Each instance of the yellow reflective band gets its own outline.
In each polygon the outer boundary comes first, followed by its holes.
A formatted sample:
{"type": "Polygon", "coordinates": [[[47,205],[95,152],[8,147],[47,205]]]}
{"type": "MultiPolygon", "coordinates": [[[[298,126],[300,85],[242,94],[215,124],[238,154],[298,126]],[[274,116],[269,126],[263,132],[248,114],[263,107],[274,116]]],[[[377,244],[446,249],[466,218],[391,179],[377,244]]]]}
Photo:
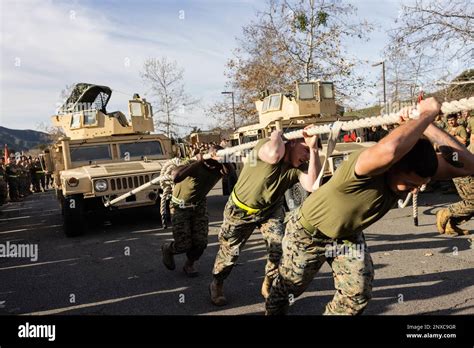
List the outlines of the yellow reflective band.
{"type": "Polygon", "coordinates": [[[234,191],[232,191],[231,196],[232,200],[235,204],[235,205],[241,209],[246,211],[249,214],[255,214],[259,212],[260,212],[261,209],[257,209],[249,207],[240,201],[238,199],[236,196],[234,191]]]}

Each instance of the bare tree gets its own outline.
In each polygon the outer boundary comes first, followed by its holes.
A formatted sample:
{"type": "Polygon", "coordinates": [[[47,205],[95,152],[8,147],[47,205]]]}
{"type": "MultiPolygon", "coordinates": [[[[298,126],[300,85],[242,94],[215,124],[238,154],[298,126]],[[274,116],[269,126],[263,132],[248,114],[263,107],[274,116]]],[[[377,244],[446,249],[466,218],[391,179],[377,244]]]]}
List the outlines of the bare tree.
{"type": "MultiPolygon", "coordinates": [[[[373,27],[365,21],[355,20],[356,8],[341,1],[315,0],[267,0],[267,7],[264,11],[257,13],[257,18],[248,25],[243,28],[243,35],[238,41],[238,47],[234,52],[234,57],[228,61],[226,75],[229,81],[226,87],[236,92],[236,115],[241,124],[256,120],[257,115],[253,101],[258,98],[260,92],[267,90],[272,92],[281,91],[285,92],[293,90],[295,80],[304,81],[318,79],[335,81],[341,100],[361,93],[363,78],[354,74],[354,67],[360,62],[349,55],[342,43],[345,38],[365,39],[367,34],[373,27]]],[[[226,103],[221,102],[214,105],[208,112],[217,116],[218,122],[228,121],[231,114],[226,103]]]]}
{"type": "Polygon", "coordinates": [[[47,133],[50,141],[52,143],[54,143],[58,141],[58,139],[65,136],[65,134],[61,127],[57,127],[55,126],[49,125],[43,122],[39,122],[36,127],[37,130],[40,131],[47,133]]]}
{"type": "Polygon", "coordinates": [[[399,17],[396,22],[399,25],[390,32],[393,45],[412,50],[416,53],[420,53],[424,51],[426,55],[437,56],[441,51],[449,52],[448,59],[460,59],[464,58],[472,61],[473,57],[472,55],[474,47],[474,8],[471,0],[417,0],[411,4],[402,5],[399,17]]]}
{"type": "Polygon", "coordinates": [[[181,126],[174,121],[179,115],[189,111],[199,102],[185,93],[183,80],[184,78],[184,69],[179,68],[176,61],[170,61],[165,57],[160,58],[152,58],[146,59],[143,66],[143,70],[140,74],[145,83],[149,85],[150,89],[150,94],[153,99],[154,115],[159,115],[155,120],[155,126],[159,129],[165,131],[169,138],[177,133],[175,128],[181,126]]]}
{"type": "MultiPolygon", "coordinates": [[[[401,6],[398,18],[395,22],[396,26],[388,32],[390,39],[385,51],[389,61],[388,71],[398,68],[398,72],[406,86],[395,83],[400,92],[400,87],[419,86],[433,88],[436,81],[440,79],[451,79],[468,68],[472,67],[474,56],[474,9],[471,0],[415,0],[416,1],[401,6]]],[[[393,75],[389,81],[393,86],[396,80],[393,75]]]]}

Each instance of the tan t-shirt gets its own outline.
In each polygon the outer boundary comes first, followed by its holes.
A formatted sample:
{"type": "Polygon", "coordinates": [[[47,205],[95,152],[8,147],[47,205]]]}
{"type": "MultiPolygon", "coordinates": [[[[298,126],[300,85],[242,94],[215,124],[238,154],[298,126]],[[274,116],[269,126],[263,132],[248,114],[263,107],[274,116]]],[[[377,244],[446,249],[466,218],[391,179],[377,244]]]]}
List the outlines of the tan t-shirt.
{"type": "Polygon", "coordinates": [[[303,202],[300,213],[307,221],[325,235],[331,238],[343,238],[356,234],[374,223],[385,215],[394,205],[399,197],[388,187],[385,174],[374,176],[356,176],[355,171],[355,165],[360,154],[364,150],[359,150],[350,155],[338,169],[330,180],[313,193],[303,202]]]}
{"type": "Polygon", "coordinates": [[[208,169],[202,162],[196,169],[195,174],[188,176],[182,181],[176,184],[173,189],[173,196],[184,201],[186,203],[196,203],[205,198],[208,193],[212,189],[222,176],[222,174],[218,171],[208,169]]]}
{"type": "Polygon", "coordinates": [[[259,159],[258,154],[259,149],[270,139],[262,139],[257,144],[247,158],[251,158],[245,163],[234,189],[235,194],[240,201],[251,208],[260,209],[266,208],[278,202],[288,188],[298,182],[299,175],[303,172],[299,169],[293,167],[282,159],[281,161],[275,164],[269,164],[259,159]]]}

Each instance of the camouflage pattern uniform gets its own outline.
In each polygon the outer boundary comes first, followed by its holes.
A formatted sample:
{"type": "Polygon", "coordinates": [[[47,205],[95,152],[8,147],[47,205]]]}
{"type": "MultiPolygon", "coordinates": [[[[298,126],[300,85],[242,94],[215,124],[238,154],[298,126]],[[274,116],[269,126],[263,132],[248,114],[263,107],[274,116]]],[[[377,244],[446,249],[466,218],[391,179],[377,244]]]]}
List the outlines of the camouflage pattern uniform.
{"type": "Polygon", "coordinates": [[[6,182],[5,170],[3,166],[4,165],[0,165],[0,206],[4,204],[6,202],[8,193],[7,180],[6,182]]]}
{"type": "MultiPolygon", "coordinates": [[[[219,250],[216,256],[213,271],[213,284],[223,284],[224,280],[228,277],[237,261],[239,254],[255,228],[259,228],[265,243],[267,254],[267,258],[264,281],[262,287],[262,293],[264,297],[268,296],[271,283],[278,271],[278,265],[282,255],[281,242],[284,235],[284,215],[283,203],[285,191],[297,183],[302,172],[299,168],[295,168],[290,164],[281,159],[278,163],[270,164],[258,158],[258,152],[269,139],[261,139],[249,154],[232,193],[224,209],[224,218],[219,234],[219,250]]],[[[216,304],[212,298],[212,293],[211,300],[216,304]]]]}
{"type": "Polygon", "coordinates": [[[284,235],[284,212],[282,199],[276,204],[272,208],[264,210],[256,214],[250,214],[236,206],[230,196],[224,210],[224,221],[219,233],[219,240],[220,248],[217,254],[212,275],[221,282],[227,278],[236,262],[240,253],[246,242],[254,230],[258,227],[265,241],[267,252],[267,260],[265,270],[265,275],[273,279],[276,275],[278,271],[278,264],[282,254],[281,245],[282,239],[284,235]]]}
{"type": "Polygon", "coordinates": [[[286,314],[290,301],[303,293],[324,262],[328,263],[332,269],[336,292],[331,302],[327,304],[324,314],[351,315],[362,314],[371,297],[374,270],[372,260],[364,238],[363,230],[381,219],[396,203],[399,196],[386,184],[387,180],[386,174],[358,176],[355,171],[357,161],[363,149],[351,154],[337,170],[331,180],[310,195],[297,210],[290,213],[282,243],[283,253],[278,275],[272,284],[270,295],[266,300],[266,314],[271,315],[286,314]]]}
{"type": "Polygon", "coordinates": [[[9,195],[10,201],[18,201],[19,199],[19,178],[20,170],[18,166],[14,163],[9,163],[6,167],[6,171],[9,190],[9,195]]]}
{"type": "Polygon", "coordinates": [[[346,239],[333,239],[316,230],[314,234],[310,234],[302,225],[298,219],[298,211],[292,211],[289,216],[285,235],[282,242],[284,246],[283,253],[279,268],[279,274],[273,282],[271,296],[266,299],[266,312],[271,315],[286,314],[289,306],[293,299],[301,295],[309,285],[325,261],[332,267],[336,293],[331,301],[326,306],[324,315],[351,315],[362,314],[370,299],[374,274],[373,264],[362,232],[346,239]]]}
{"type": "MultiPolygon", "coordinates": [[[[457,191],[462,200],[456,203],[451,204],[447,208],[449,212],[450,218],[454,223],[456,225],[469,221],[474,215],[474,176],[467,176],[465,177],[459,177],[453,179],[457,191]]],[[[470,144],[468,148],[471,153],[474,153],[474,144],[470,144]]]]}
{"type": "Polygon", "coordinates": [[[451,204],[447,208],[451,216],[455,223],[458,224],[469,221],[473,215],[474,217],[474,176],[466,176],[466,177],[453,178],[458,193],[462,200],[456,203],[451,204]]]}
{"type": "Polygon", "coordinates": [[[27,194],[27,185],[29,173],[29,169],[25,169],[24,162],[20,162],[19,167],[19,185],[18,189],[19,191],[20,197],[25,197],[27,194]]]}
{"type": "Polygon", "coordinates": [[[31,182],[33,189],[33,190],[35,193],[40,192],[40,186],[39,179],[39,175],[37,175],[37,170],[41,170],[41,168],[38,169],[36,163],[32,164],[29,169],[31,178],[31,182]]]}
{"type": "Polygon", "coordinates": [[[197,261],[203,253],[207,246],[209,229],[208,225],[209,221],[207,209],[207,201],[205,198],[199,202],[193,203],[193,207],[183,207],[178,204],[171,202],[170,207],[172,217],[173,233],[174,240],[170,245],[170,250],[172,254],[178,254],[185,253],[190,261],[197,261]]]}

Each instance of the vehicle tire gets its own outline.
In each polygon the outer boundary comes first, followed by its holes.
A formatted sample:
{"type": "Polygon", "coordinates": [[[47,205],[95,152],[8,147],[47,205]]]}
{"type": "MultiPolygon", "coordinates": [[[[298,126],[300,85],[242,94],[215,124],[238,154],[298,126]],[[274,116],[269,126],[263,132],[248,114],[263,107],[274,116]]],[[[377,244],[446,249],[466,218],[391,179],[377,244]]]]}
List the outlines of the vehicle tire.
{"type": "Polygon", "coordinates": [[[299,207],[303,202],[309,194],[301,185],[300,183],[297,183],[294,185],[289,189],[285,192],[285,198],[286,208],[290,211],[295,209],[299,207]]]}
{"type": "Polygon", "coordinates": [[[63,229],[66,236],[71,237],[79,236],[85,233],[86,228],[86,224],[84,204],[84,200],[82,195],[71,195],[63,198],[61,203],[63,216],[63,229]]]}

